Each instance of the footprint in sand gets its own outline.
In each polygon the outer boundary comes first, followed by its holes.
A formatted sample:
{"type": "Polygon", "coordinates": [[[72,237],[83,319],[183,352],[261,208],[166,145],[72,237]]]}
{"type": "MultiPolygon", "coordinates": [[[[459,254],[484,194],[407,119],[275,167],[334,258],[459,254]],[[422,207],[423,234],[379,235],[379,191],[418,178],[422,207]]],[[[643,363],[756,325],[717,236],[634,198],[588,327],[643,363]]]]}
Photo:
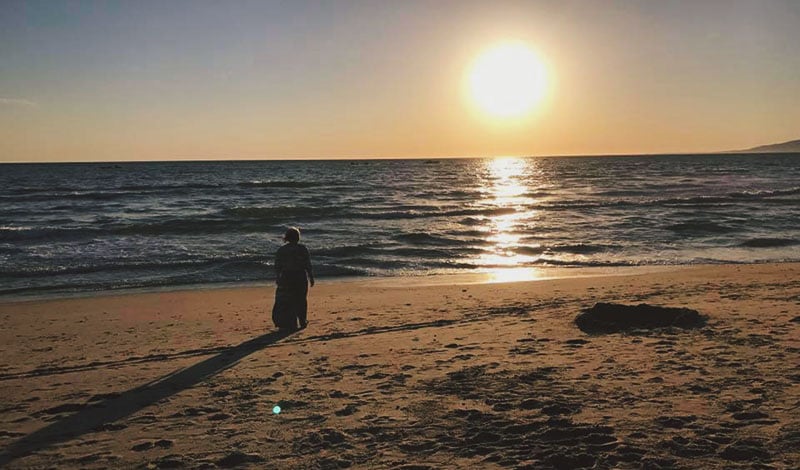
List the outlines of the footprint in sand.
{"type": "Polygon", "coordinates": [[[160,440],[152,441],[150,440],[138,442],[131,447],[131,450],[138,452],[140,452],[156,448],[164,449],[169,448],[173,446],[173,441],[166,439],[158,439],[160,440]]]}
{"type": "Polygon", "coordinates": [[[726,460],[737,461],[758,461],[770,459],[770,453],[765,449],[762,441],[755,439],[743,439],[735,442],[727,446],[719,455],[726,460]]]}
{"type": "Polygon", "coordinates": [[[212,415],[210,415],[207,419],[210,421],[221,421],[226,420],[232,417],[233,416],[227,413],[222,412],[220,413],[216,413],[212,415]]]}
{"type": "Polygon", "coordinates": [[[683,416],[662,416],[655,419],[656,423],[660,426],[666,428],[681,429],[694,422],[697,420],[697,417],[693,415],[685,415],[683,416]]]}
{"type": "Polygon", "coordinates": [[[258,454],[252,453],[246,453],[238,451],[235,451],[216,461],[216,466],[224,468],[234,468],[249,464],[255,464],[265,462],[265,458],[258,454]]]}
{"type": "Polygon", "coordinates": [[[582,339],[569,339],[571,340],[567,340],[564,342],[568,347],[575,348],[579,348],[584,346],[584,345],[589,343],[589,341],[582,339]]]}
{"type": "Polygon", "coordinates": [[[334,412],[335,415],[340,416],[349,416],[355,413],[359,410],[359,408],[353,404],[347,404],[346,406],[334,412]]]}
{"type": "Polygon", "coordinates": [[[378,372],[365,377],[366,379],[371,380],[377,380],[386,378],[390,376],[389,374],[378,372]]]}
{"type": "Polygon", "coordinates": [[[450,360],[450,361],[461,360],[467,360],[471,359],[475,357],[473,354],[462,354],[454,356],[450,360]]]}

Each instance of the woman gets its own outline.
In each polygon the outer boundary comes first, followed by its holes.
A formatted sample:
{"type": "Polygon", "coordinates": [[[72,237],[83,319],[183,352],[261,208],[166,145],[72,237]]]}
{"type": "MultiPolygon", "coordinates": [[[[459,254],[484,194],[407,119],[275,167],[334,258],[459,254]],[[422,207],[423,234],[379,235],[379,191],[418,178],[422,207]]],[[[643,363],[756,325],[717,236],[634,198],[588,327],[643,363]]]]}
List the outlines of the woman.
{"type": "Polygon", "coordinates": [[[314,286],[314,278],[311,265],[309,252],[305,245],[299,243],[300,237],[300,230],[291,226],[286,232],[283,238],[285,244],[277,250],[275,262],[277,288],[272,315],[275,326],[282,329],[297,329],[299,319],[299,327],[304,329],[307,325],[307,299],[308,285],[314,286]]]}

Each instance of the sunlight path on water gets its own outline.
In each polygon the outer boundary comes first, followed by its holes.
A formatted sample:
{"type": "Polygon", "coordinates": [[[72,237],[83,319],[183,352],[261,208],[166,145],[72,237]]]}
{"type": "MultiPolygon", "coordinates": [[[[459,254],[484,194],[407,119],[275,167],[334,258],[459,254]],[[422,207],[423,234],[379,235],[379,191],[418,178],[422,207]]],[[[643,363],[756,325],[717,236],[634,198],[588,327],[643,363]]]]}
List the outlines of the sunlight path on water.
{"type": "Polygon", "coordinates": [[[529,195],[530,189],[527,183],[528,177],[535,172],[536,160],[512,157],[500,157],[486,161],[486,173],[482,184],[484,197],[482,204],[498,209],[498,213],[490,217],[487,241],[491,243],[489,250],[478,256],[477,265],[488,267],[484,270],[488,275],[491,282],[504,282],[537,279],[540,275],[537,270],[526,266],[536,261],[539,257],[519,252],[527,250],[535,252],[539,245],[529,246],[524,245],[522,232],[529,228],[530,221],[536,217],[536,211],[529,209],[535,201],[529,195]]]}

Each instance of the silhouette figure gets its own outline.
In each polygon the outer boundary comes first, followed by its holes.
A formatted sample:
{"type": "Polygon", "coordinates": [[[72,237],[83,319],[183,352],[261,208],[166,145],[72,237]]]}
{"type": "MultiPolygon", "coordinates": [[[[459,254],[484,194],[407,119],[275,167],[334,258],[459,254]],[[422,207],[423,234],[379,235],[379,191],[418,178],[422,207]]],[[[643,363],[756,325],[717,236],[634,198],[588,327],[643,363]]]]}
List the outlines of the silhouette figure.
{"type": "Polygon", "coordinates": [[[299,327],[304,329],[307,325],[307,295],[309,284],[313,287],[315,283],[310,258],[309,252],[305,245],[299,243],[300,237],[300,230],[292,226],[286,232],[283,238],[285,244],[277,250],[275,259],[276,279],[277,286],[272,314],[274,325],[282,329],[297,329],[299,320],[299,327]]]}

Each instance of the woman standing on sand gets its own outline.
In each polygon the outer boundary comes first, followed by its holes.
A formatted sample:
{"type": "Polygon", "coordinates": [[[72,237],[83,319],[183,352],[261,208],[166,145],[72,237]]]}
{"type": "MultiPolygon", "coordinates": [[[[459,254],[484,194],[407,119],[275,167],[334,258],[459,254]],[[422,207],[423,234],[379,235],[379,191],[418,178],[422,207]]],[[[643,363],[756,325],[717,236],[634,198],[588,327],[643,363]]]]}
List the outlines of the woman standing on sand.
{"type": "Polygon", "coordinates": [[[277,286],[272,316],[275,326],[282,329],[297,329],[299,319],[299,327],[304,329],[307,325],[307,295],[309,284],[313,287],[315,283],[311,265],[309,252],[305,245],[299,243],[300,237],[300,230],[292,226],[286,232],[283,238],[285,244],[277,250],[275,259],[276,279],[277,286]]]}

